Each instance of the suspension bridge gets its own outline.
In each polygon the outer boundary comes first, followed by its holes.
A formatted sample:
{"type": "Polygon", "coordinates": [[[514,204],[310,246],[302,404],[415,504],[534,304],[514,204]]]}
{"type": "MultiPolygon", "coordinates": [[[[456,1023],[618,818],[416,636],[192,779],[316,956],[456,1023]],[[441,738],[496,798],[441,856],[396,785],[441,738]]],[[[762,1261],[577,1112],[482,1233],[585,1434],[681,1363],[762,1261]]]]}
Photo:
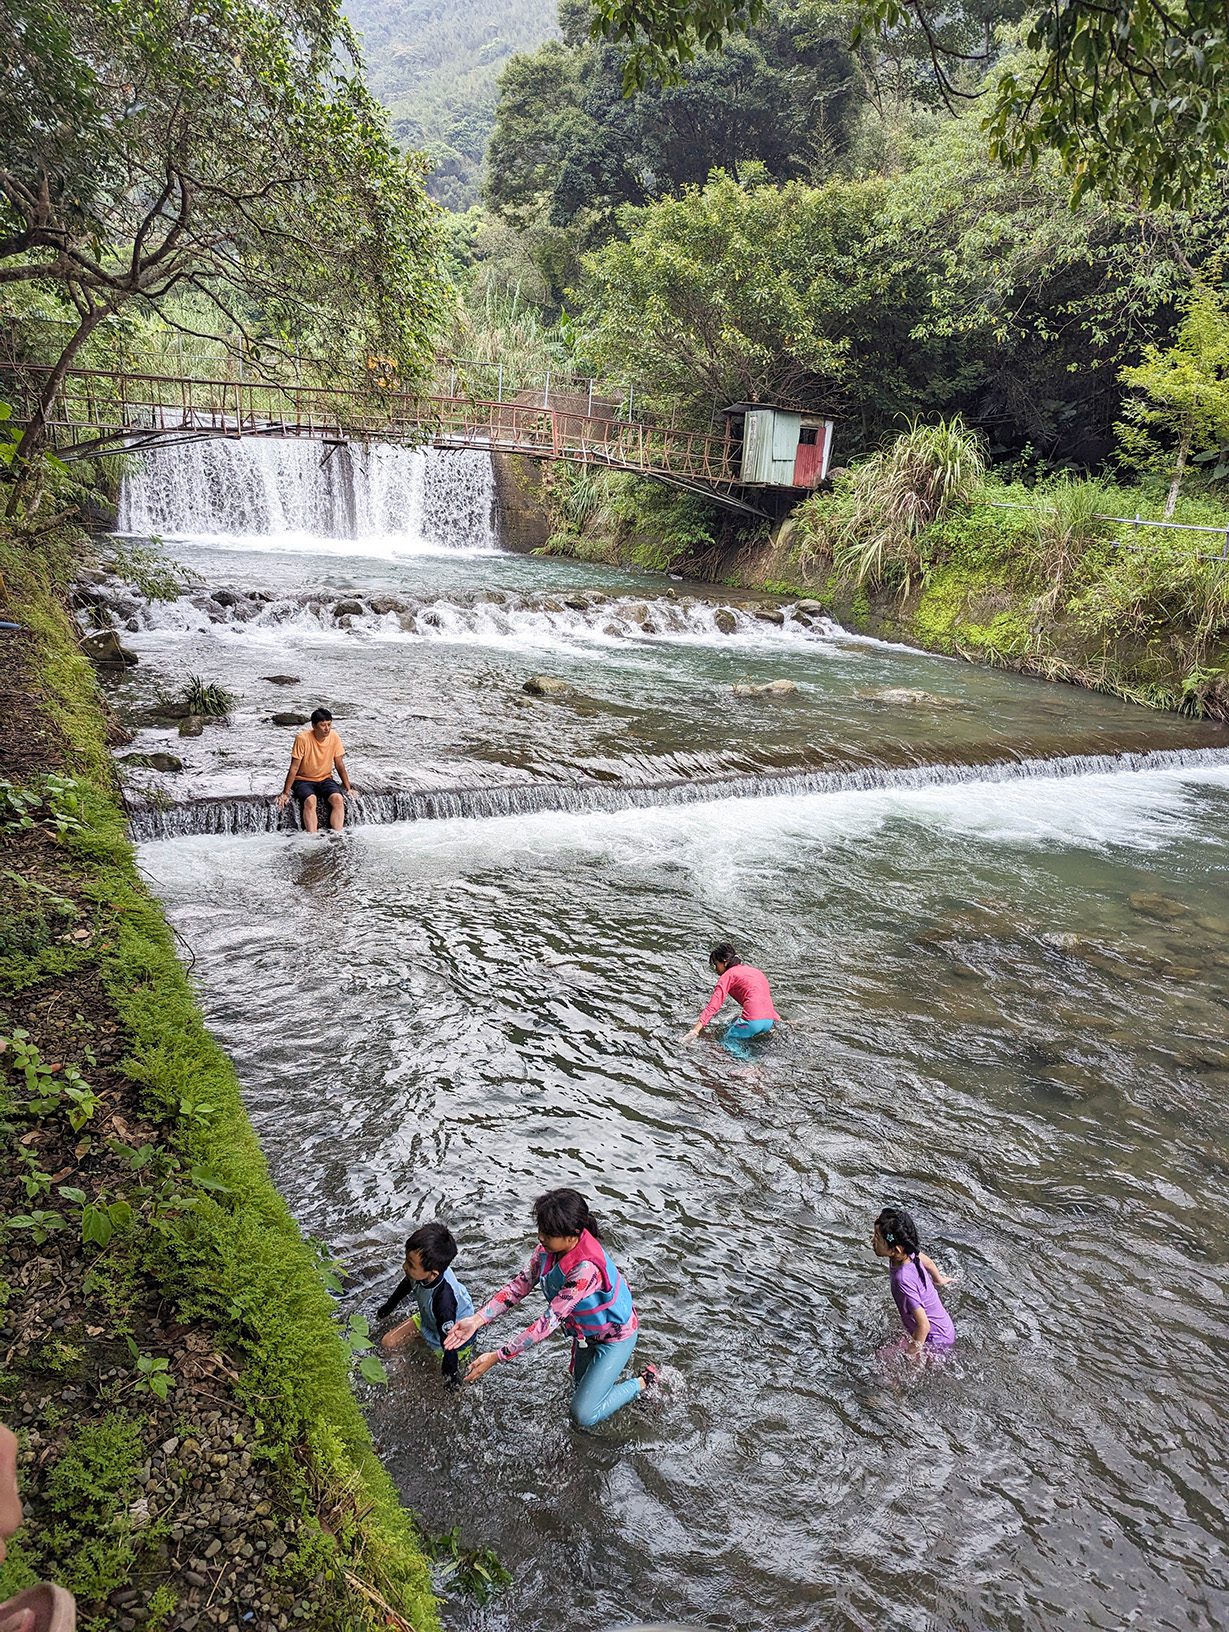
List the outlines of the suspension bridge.
{"type": "MultiPolygon", "coordinates": [[[[119,452],[127,453],[210,438],[306,438],[328,446],[376,442],[445,449],[473,449],[632,473],[692,493],[735,513],[770,519],[779,514],[781,498],[802,496],[792,484],[747,483],[740,426],[727,415],[721,431],[677,428],[633,417],[633,393],[614,398],[592,381],[571,380],[504,393],[502,369],[496,391],[489,397],[458,383],[462,376],[454,366],[446,386],[440,377],[431,394],[417,394],[377,380],[365,388],[299,383],[93,366],[67,370],[52,396],[45,420],[49,448],[66,461],[119,452]]],[[[0,387],[13,405],[13,425],[26,424],[50,385],[51,370],[38,365],[0,362],[0,387]]]]}

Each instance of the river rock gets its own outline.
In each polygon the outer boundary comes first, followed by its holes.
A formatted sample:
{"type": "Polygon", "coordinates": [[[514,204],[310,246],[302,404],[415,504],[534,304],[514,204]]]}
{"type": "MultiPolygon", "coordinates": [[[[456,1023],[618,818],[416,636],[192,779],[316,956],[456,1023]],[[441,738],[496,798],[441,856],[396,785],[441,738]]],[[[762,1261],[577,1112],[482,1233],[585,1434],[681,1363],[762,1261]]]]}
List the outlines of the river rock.
{"type": "Polygon", "coordinates": [[[566,682],[554,676],[540,674],[532,676],[524,682],[522,690],[532,696],[550,696],[566,694],[572,689],[566,682]]]}
{"type": "Polygon", "coordinates": [[[158,751],[154,752],[137,752],[122,756],[121,763],[139,768],[149,769],[163,772],[178,773],[184,769],[184,762],[177,756],[168,752],[158,751]]]}
{"type": "Polygon", "coordinates": [[[213,592],[212,598],[218,605],[229,608],[235,607],[238,603],[239,597],[235,592],[225,589],[220,589],[213,592]]]}
{"type": "Polygon", "coordinates": [[[390,613],[400,614],[406,610],[406,603],[397,596],[372,596],[369,602],[370,610],[379,615],[386,615],[390,613]]]}
{"type": "Polygon", "coordinates": [[[714,616],[714,625],[722,633],[728,635],[735,633],[738,625],[738,621],[734,613],[727,608],[719,608],[714,616]]]}
{"type": "Polygon", "coordinates": [[[796,613],[808,616],[819,616],[824,614],[824,606],[814,599],[803,599],[796,602],[794,608],[796,613]]]}
{"type": "Polygon", "coordinates": [[[283,727],[299,727],[309,723],[309,717],[300,713],[287,711],[275,713],[271,717],[271,723],[276,726],[283,727]]]}
{"type": "Polygon", "coordinates": [[[784,612],[779,608],[761,608],[755,608],[753,616],[758,620],[782,627],[786,621],[784,612]]]}
{"type": "Polygon", "coordinates": [[[341,600],[335,603],[332,608],[333,615],[339,618],[345,616],[362,616],[366,609],[361,601],[352,598],[341,600]]]}
{"type": "Polygon", "coordinates": [[[410,612],[403,612],[398,615],[398,625],[403,633],[412,634],[417,633],[418,626],[416,616],[410,612]]]}
{"type": "Polygon", "coordinates": [[[753,698],[796,694],[798,688],[795,682],[787,679],[778,679],[764,684],[743,683],[732,685],[731,690],[733,696],[753,698]]]}
{"type": "Polygon", "coordinates": [[[261,679],[268,683],[279,685],[289,685],[301,683],[300,677],[290,675],[278,674],[276,675],[262,676],[261,679]]]}
{"type": "Polygon", "coordinates": [[[578,596],[566,597],[562,603],[565,608],[581,613],[588,612],[591,603],[587,600],[578,596]]]}
{"type": "Polygon", "coordinates": [[[1128,899],[1132,910],[1144,916],[1165,921],[1171,921],[1184,916],[1189,911],[1185,905],[1171,897],[1158,892],[1132,892],[1128,899]]]}
{"type": "Polygon", "coordinates": [[[178,726],[178,732],[181,737],[198,737],[202,735],[205,723],[204,719],[201,715],[191,714],[181,719],[178,726]]]}
{"type": "Polygon", "coordinates": [[[138,657],[121,643],[117,634],[112,629],[86,635],[81,642],[81,650],[91,661],[100,666],[118,668],[135,665],[138,657]]]}
{"type": "Polygon", "coordinates": [[[874,691],[859,691],[855,695],[860,699],[907,707],[927,707],[943,709],[958,708],[968,706],[961,701],[918,689],[904,688],[888,688],[874,691]]]}

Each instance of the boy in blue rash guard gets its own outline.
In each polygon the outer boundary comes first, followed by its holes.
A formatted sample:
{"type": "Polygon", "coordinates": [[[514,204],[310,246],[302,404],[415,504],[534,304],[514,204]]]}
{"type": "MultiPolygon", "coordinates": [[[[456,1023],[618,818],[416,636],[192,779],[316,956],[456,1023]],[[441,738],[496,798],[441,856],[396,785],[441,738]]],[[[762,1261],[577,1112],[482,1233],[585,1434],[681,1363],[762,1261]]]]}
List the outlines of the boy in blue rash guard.
{"type": "Polygon", "coordinates": [[[474,1313],[472,1297],[450,1268],[459,1251],[454,1237],[444,1225],[433,1221],[418,1228],[407,1240],[403,1279],[377,1311],[377,1318],[386,1318],[407,1295],[412,1295],[418,1308],[408,1319],[391,1328],[380,1340],[385,1349],[395,1349],[410,1341],[424,1340],[442,1363],[442,1376],[450,1389],[460,1385],[460,1365],[472,1358],[472,1344],[457,1350],[446,1349],[443,1341],[458,1321],[474,1313]]]}

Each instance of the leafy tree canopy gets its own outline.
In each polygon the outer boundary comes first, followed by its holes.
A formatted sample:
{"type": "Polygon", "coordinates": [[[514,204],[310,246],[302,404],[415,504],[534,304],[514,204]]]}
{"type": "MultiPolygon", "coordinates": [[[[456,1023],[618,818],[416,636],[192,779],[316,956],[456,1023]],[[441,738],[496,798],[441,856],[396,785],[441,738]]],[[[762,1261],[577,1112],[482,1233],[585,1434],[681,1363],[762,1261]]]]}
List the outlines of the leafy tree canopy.
{"type": "MultiPolygon", "coordinates": [[[[1077,200],[1090,189],[1136,195],[1151,205],[1189,203],[1201,184],[1229,159],[1229,102],[1222,88],[1229,65],[1229,11],[1222,0],[1110,0],[1045,0],[1027,31],[1028,62],[989,81],[986,123],[994,156],[1009,167],[1029,163],[1047,149],[1057,154],[1077,200]]],[[[751,27],[763,13],[765,0],[596,0],[596,27],[603,37],[628,43],[627,76],[629,87],[672,74],[702,50],[716,50],[728,36],[751,27]]],[[[973,47],[978,18],[968,6],[935,0],[855,0],[861,32],[915,27],[924,37],[941,87],[949,98],[978,94],[966,76],[970,63],[985,62],[986,51],[973,47]]]]}
{"type": "Polygon", "coordinates": [[[424,194],[420,163],[399,157],[359,73],[350,35],[332,0],[5,0],[5,44],[0,60],[0,125],[7,137],[0,163],[0,284],[37,289],[71,319],[56,371],[61,373],[100,324],[128,308],[166,310],[188,296],[215,313],[221,327],[245,331],[254,348],[296,349],[353,369],[370,352],[397,358],[403,377],[412,377],[447,309],[434,211],[424,194]]]}

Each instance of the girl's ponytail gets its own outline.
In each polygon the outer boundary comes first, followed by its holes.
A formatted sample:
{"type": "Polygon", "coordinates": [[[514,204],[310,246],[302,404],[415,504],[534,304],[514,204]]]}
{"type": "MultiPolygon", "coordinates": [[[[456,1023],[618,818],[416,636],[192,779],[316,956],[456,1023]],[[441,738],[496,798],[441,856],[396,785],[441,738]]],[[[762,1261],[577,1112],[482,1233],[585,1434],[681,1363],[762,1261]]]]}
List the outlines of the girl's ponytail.
{"type": "Polygon", "coordinates": [[[885,1208],[880,1214],[876,1222],[884,1241],[890,1246],[900,1247],[912,1261],[923,1285],[927,1284],[928,1278],[920,1259],[920,1247],[916,1225],[910,1214],[901,1209],[885,1208]]]}

